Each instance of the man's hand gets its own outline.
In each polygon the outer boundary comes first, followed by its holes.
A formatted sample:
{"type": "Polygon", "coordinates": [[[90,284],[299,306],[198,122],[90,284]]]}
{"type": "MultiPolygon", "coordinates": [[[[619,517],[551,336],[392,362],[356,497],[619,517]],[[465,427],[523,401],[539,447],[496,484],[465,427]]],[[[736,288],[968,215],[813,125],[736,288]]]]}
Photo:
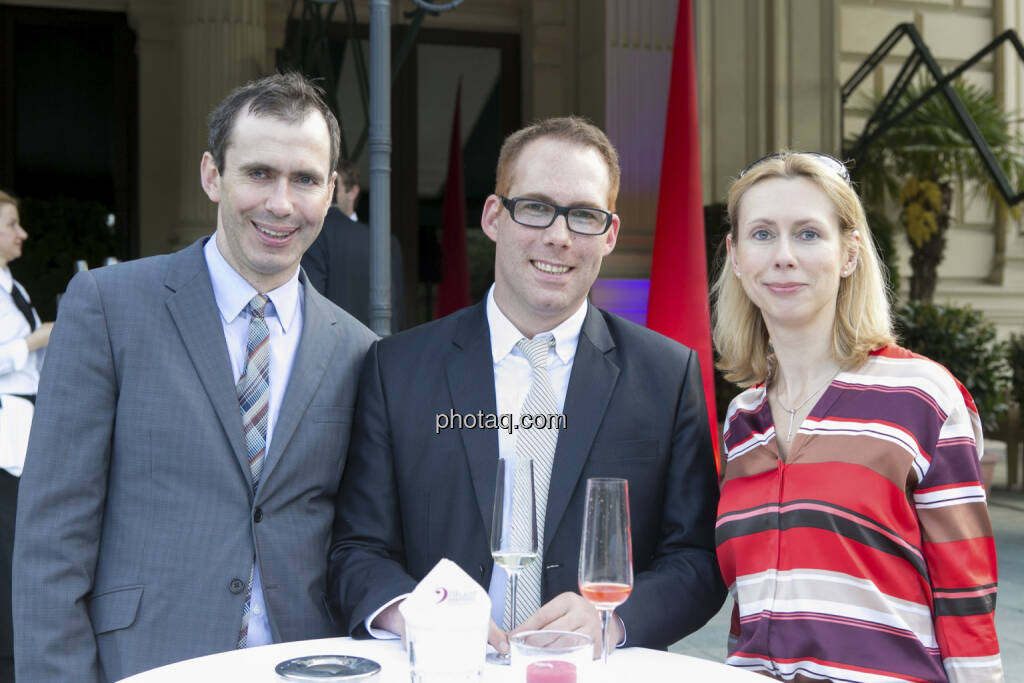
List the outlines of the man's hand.
{"type": "Polygon", "coordinates": [[[495,648],[499,653],[507,653],[511,650],[507,632],[504,632],[492,618],[489,622],[488,639],[488,644],[495,648]]]}
{"type": "MultiPolygon", "coordinates": [[[[583,633],[593,638],[595,659],[601,655],[601,621],[599,613],[593,605],[576,593],[565,592],[548,602],[512,631],[511,636],[521,631],[542,630],[557,630],[583,633]]],[[[624,632],[621,620],[614,616],[609,620],[608,633],[608,642],[614,647],[623,640],[624,632]]]]}
{"type": "Polygon", "coordinates": [[[378,614],[371,623],[372,629],[388,631],[400,637],[402,641],[403,647],[406,647],[406,632],[404,618],[398,608],[404,600],[398,600],[390,605],[378,614]]]}

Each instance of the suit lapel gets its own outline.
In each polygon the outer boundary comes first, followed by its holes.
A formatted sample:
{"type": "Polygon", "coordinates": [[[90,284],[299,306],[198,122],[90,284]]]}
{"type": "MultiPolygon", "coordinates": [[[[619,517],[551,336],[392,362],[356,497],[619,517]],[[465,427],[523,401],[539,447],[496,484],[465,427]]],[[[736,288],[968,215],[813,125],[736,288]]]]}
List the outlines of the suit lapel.
{"type": "Polygon", "coordinates": [[[566,427],[559,435],[549,489],[545,526],[544,552],[546,553],[566,511],[570,497],[574,491],[611,398],[620,369],[606,355],[616,347],[605,322],[598,309],[588,303],[588,312],[581,331],[563,409],[566,427]]]}
{"type": "Polygon", "coordinates": [[[173,292],[166,300],[166,305],[183,341],[186,350],[193,364],[247,481],[250,475],[247,455],[244,444],[242,420],[221,320],[216,304],[210,279],[203,252],[204,239],[169,257],[170,263],[164,285],[173,292]]]}
{"type": "Polygon", "coordinates": [[[340,338],[330,333],[331,328],[337,324],[337,320],[323,303],[324,299],[316,294],[303,273],[299,276],[303,284],[304,300],[302,331],[286,391],[284,395],[268,452],[269,457],[261,477],[260,491],[265,490],[265,483],[284,456],[287,447],[320,384],[326,372],[328,363],[334,356],[340,338]]]}
{"type": "MultiPolygon", "coordinates": [[[[460,415],[475,414],[479,411],[489,414],[496,414],[495,388],[490,338],[486,315],[486,299],[464,313],[458,322],[452,349],[446,360],[446,371],[453,410],[460,415]]],[[[489,532],[494,499],[498,452],[498,433],[493,429],[461,429],[460,431],[484,528],[489,532]]]]}

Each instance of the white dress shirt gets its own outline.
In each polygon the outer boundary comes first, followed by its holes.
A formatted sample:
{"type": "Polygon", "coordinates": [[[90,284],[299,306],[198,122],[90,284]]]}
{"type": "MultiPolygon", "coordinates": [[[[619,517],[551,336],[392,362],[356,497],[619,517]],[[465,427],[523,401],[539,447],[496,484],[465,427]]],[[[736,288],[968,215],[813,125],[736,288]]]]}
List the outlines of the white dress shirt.
{"type": "MultiPolygon", "coordinates": [[[[27,291],[14,280],[8,268],[1,268],[0,273],[0,331],[0,394],[35,394],[38,388],[39,374],[46,349],[29,352],[25,339],[32,331],[28,322],[15,304],[11,295],[13,287],[18,287],[26,301],[30,301],[27,291]]],[[[42,323],[33,308],[33,314],[37,327],[42,323]]]]}
{"type": "MultiPolygon", "coordinates": [[[[0,394],[18,394],[33,395],[37,393],[40,372],[45,353],[45,347],[29,352],[25,338],[32,332],[28,321],[13,301],[12,290],[17,287],[26,301],[30,301],[27,291],[14,280],[9,268],[0,268],[0,346],[0,394]]],[[[6,395],[3,399],[3,407],[0,411],[0,467],[14,476],[20,476],[24,463],[29,433],[34,412],[32,404],[26,400],[6,395]]],[[[32,313],[37,327],[42,323],[33,307],[32,313]]]]}
{"type": "MultiPolygon", "coordinates": [[[[297,267],[294,275],[283,285],[265,294],[269,300],[265,310],[270,345],[267,432],[264,469],[276,453],[272,449],[272,438],[303,327],[303,302],[297,267]]],[[[230,266],[217,247],[216,234],[204,245],[204,254],[211,279],[215,300],[220,313],[234,379],[236,384],[244,372],[247,359],[249,316],[245,309],[249,302],[258,292],[230,266]]],[[[271,644],[273,640],[267,616],[258,563],[254,571],[248,626],[247,647],[271,644]]]]}
{"type": "MultiPolygon", "coordinates": [[[[487,315],[491,341],[497,414],[513,414],[512,423],[518,424],[522,405],[529,391],[532,381],[532,370],[529,360],[516,345],[524,336],[500,310],[494,299],[492,286],[487,298],[487,315]]],[[[548,374],[557,403],[557,412],[562,413],[580,333],[587,311],[587,304],[585,300],[578,310],[551,331],[536,336],[554,336],[555,344],[548,353],[548,374]]],[[[491,615],[497,625],[502,624],[507,583],[507,572],[495,563],[488,592],[492,605],[491,615]]],[[[499,458],[509,459],[514,458],[518,431],[498,430],[499,458]]],[[[505,515],[506,526],[511,523],[511,515],[505,515]]]]}
{"type": "MultiPolygon", "coordinates": [[[[487,313],[491,342],[496,394],[496,406],[498,414],[513,413],[513,425],[518,423],[521,407],[532,383],[532,369],[529,361],[516,344],[524,336],[500,310],[493,298],[493,284],[487,299],[487,313]]],[[[554,335],[555,343],[548,356],[548,374],[557,402],[557,413],[564,413],[564,404],[580,335],[587,311],[586,299],[579,309],[550,332],[540,334],[533,338],[554,335]]],[[[507,587],[507,572],[495,563],[488,592],[492,605],[491,615],[497,625],[501,627],[504,614],[504,606],[507,587]]],[[[515,457],[516,431],[512,434],[499,429],[499,457],[507,459],[515,457]]],[[[508,533],[512,517],[506,509],[504,534],[508,533]]],[[[620,619],[623,636],[615,647],[621,647],[625,642],[625,628],[620,619]]],[[[506,492],[512,483],[510,476],[506,482],[506,492]]],[[[511,501],[511,496],[505,495],[505,501],[511,501]]]]}
{"type": "MultiPolygon", "coordinates": [[[[512,414],[513,424],[518,423],[522,405],[529,391],[532,380],[532,370],[529,360],[516,345],[524,336],[500,310],[494,299],[493,284],[487,295],[486,310],[491,342],[497,415],[512,414]]],[[[557,402],[557,412],[562,412],[579,337],[587,311],[586,299],[575,313],[552,330],[537,336],[554,336],[555,344],[548,352],[548,373],[557,402]]],[[[502,623],[507,579],[507,572],[495,563],[488,592],[492,605],[491,616],[500,627],[502,623]]],[[[499,458],[514,457],[517,431],[498,430],[499,458]]],[[[364,622],[369,634],[376,638],[392,638],[397,636],[386,631],[373,629],[369,626],[379,613],[398,600],[404,599],[408,595],[402,595],[393,599],[371,614],[364,622]]],[[[511,524],[511,515],[506,515],[507,524],[511,524]]]]}

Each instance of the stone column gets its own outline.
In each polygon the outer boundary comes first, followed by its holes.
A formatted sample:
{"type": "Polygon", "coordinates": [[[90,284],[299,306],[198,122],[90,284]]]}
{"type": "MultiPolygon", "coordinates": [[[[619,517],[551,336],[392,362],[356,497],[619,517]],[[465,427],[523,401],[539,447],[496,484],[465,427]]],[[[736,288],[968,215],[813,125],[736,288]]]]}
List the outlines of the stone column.
{"type": "Polygon", "coordinates": [[[185,0],[181,5],[181,97],[176,101],[170,98],[164,98],[165,106],[178,112],[180,119],[180,216],[171,247],[179,248],[204,235],[212,233],[216,226],[216,205],[210,202],[200,186],[199,169],[202,154],[207,147],[207,118],[210,111],[234,88],[266,73],[266,57],[265,0],[185,0]]]}
{"type": "Polygon", "coordinates": [[[677,0],[605,0],[604,71],[604,123],[607,134],[619,152],[622,171],[617,209],[622,221],[617,247],[602,266],[602,278],[649,278],[656,219],[677,6],[677,0]]]}
{"type": "MultiPolygon", "coordinates": [[[[1019,112],[1024,104],[1024,93],[1021,86],[1021,66],[1017,53],[1007,44],[996,49],[994,61],[993,90],[1005,110],[1011,112],[1019,112]]],[[[985,282],[1001,286],[1005,283],[1009,245],[1017,245],[1017,252],[1021,251],[1020,221],[1014,221],[1007,211],[1000,208],[996,213],[992,264],[985,282]]],[[[994,34],[997,35],[1008,29],[1013,29],[1019,32],[1024,4],[1019,0],[997,0],[994,4],[994,34]]],[[[1024,126],[1017,124],[1018,134],[1024,126]]],[[[1015,267],[1021,268],[1018,262],[1015,267]]]]}
{"type": "Polygon", "coordinates": [[[531,121],[535,119],[572,113],[575,109],[576,9],[575,0],[527,0],[524,4],[522,34],[523,40],[523,121],[531,121]]]}
{"type": "Polygon", "coordinates": [[[704,201],[723,201],[731,180],[749,161],[784,147],[833,153],[839,152],[838,111],[838,19],[835,0],[778,0],[769,4],[744,0],[695,0],[698,52],[698,96],[700,101],[704,201]]]}
{"type": "Polygon", "coordinates": [[[137,35],[139,118],[139,248],[141,257],[167,252],[177,228],[179,185],[179,125],[177,103],[180,99],[178,5],[157,0],[131,0],[127,10],[128,22],[137,35]]]}

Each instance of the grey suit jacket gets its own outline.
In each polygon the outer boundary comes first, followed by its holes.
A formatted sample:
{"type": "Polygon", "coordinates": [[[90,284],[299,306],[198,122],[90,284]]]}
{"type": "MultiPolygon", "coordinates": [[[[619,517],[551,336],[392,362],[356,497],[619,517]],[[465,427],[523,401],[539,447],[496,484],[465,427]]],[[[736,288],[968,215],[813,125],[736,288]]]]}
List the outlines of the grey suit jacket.
{"type": "Polygon", "coordinates": [[[253,556],[259,562],[269,621],[275,642],[323,637],[338,633],[325,599],[328,546],[336,492],[345,462],[360,364],[375,336],[304,282],[304,325],[258,491],[253,495],[229,356],[200,241],[181,251],[76,275],[63,298],[43,371],[19,502],[14,565],[15,657],[19,682],[114,680],[170,662],[235,648],[253,556]]]}

